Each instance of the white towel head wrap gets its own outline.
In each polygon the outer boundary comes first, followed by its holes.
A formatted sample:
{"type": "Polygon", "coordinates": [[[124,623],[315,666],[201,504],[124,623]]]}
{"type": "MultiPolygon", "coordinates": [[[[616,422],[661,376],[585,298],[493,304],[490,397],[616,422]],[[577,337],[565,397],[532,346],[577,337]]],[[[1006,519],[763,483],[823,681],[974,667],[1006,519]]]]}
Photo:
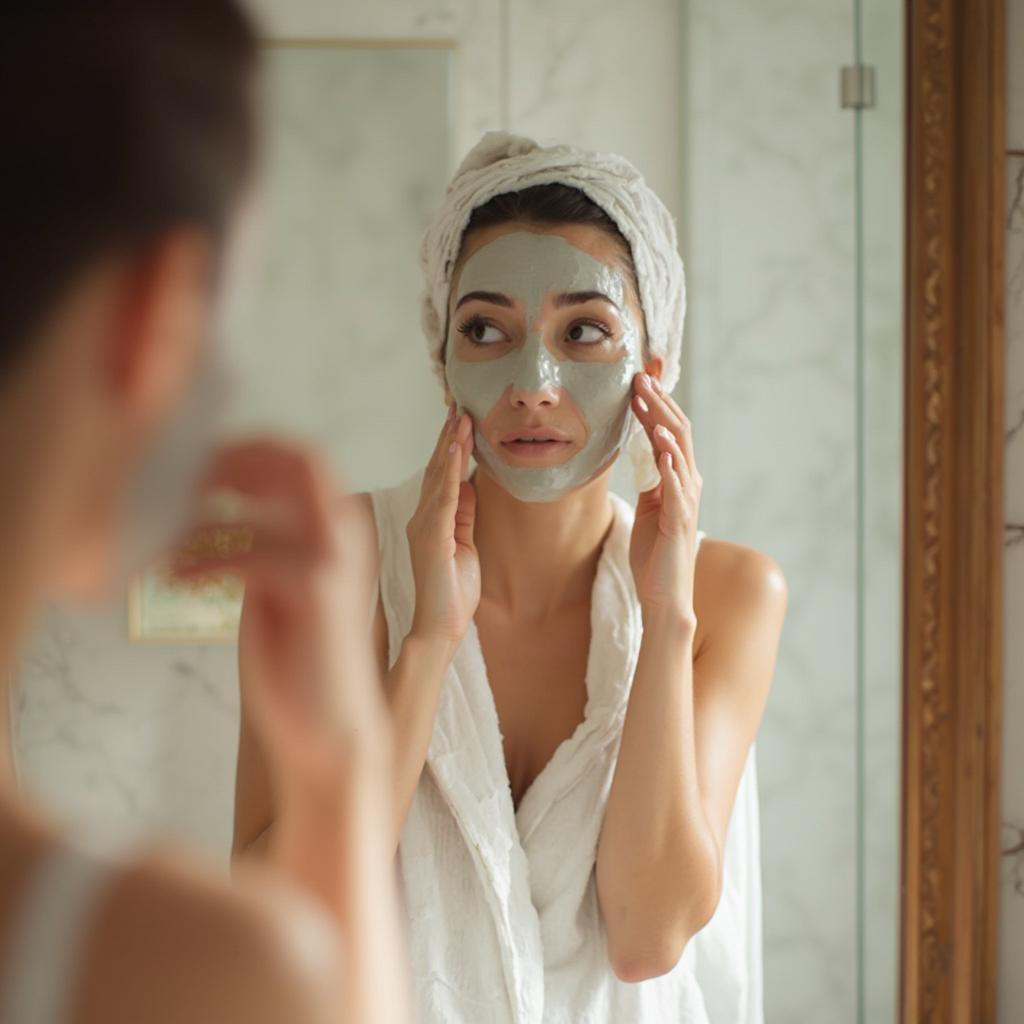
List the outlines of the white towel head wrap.
{"type": "MultiPolygon", "coordinates": [[[[544,184],[560,184],[579,189],[614,221],[631,250],[646,327],[648,351],[663,360],[662,384],[671,391],[678,381],[686,301],[684,269],[678,250],[675,224],[670,214],[633,165],[619,155],[595,153],[567,145],[542,146],[530,139],[502,132],[488,132],[466,156],[449,185],[443,203],[424,236],[419,252],[425,283],[422,301],[422,322],[435,372],[444,381],[443,353],[451,279],[466,227],[475,209],[497,196],[544,184]]],[[[658,478],[649,443],[634,416],[627,446],[635,468],[637,489],[642,490],[655,485],[658,478]]]]}

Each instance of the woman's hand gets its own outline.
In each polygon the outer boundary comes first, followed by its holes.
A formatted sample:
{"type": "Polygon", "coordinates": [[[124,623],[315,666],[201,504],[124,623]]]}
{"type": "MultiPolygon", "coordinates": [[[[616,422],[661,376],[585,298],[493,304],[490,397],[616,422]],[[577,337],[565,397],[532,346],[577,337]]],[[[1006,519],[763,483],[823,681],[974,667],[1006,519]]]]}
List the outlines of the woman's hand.
{"type": "Polygon", "coordinates": [[[271,774],[282,787],[313,792],[322,786],[329,790],[355,748],[368,753],[387,742],[386,716],[369,632],[370,552],[373,541],[347,495],[340,497],[320,461],[300,449],[268,440],[234,446],[218,456],[203,485],[208,497],[229,495],[238,507],[234,515],[208,519],[195,529],[171,565],[171,577],[184,582],[235,573],[245,582],[246,706],[264,743],[271,774]]]}
{"type": "Polygon", "coordinates": [[[436,643],[442,643],[450,656],[461,641],[480,601],[480,567],[473,536],[476,502],[475,489],[464,479],[472,446],[472,421],[467,413],[457,417],[452,405],[423,477],[419,504],[408,524],[407,529],[416,593],[416,603],[411,635],[436,643]]]}
{"type": "Polygon", "coordinates": [[[697,528],[702,480],[695,464],[690,423],[677,404],[656,379],[639,373],[634,380],[632,407],[651,442],[659,471],[660,481],[655,487],[639,495],[630,548],[630,559],[639,599],[645,616],[656,611],[665,612],[691,620],[695,618],[693,596],[697,528]]]}

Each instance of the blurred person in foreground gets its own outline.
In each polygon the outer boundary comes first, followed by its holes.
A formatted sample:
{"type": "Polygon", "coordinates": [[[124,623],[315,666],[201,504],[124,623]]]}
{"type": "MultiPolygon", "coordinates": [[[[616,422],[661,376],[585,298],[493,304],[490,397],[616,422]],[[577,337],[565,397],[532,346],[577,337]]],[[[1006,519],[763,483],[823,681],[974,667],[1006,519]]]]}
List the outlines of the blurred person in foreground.
{"type": "Polygon", "coordinates": [[[234,0],[46,0],[6,16],[0,46],[0,118],[6,135],[0,162],[2,293],[0,300],[0,572],[0,680],[6,688],[39,605],[50,598],[83,600],[113,592],[150,559],[195,530],[226,529],[239,539],[230,556],[177,558],[174,572],[186,579],[232,570],[243,577],[266,670],[246,694],[247,710],[266,744],[282,823],[268,862],[239,871],[232,885],[215,868],[180,851],[152,846],[121,859],[98,856],[17,790],[10,748],[0,752],[0,1015],[3,1024],[406,1021],[406,984],[388,848],[390,739],[362,608],[365,545],[348,506],[315,458],[285,443],[260,439],[214,453],[211,428],[222,393],[224,362],[217,335],[220,283],[253,175],[257,146],[257,38],[234,0]],[[237,511],[228,525],[218,519],[212,498],[231,493],[237,511]]]}

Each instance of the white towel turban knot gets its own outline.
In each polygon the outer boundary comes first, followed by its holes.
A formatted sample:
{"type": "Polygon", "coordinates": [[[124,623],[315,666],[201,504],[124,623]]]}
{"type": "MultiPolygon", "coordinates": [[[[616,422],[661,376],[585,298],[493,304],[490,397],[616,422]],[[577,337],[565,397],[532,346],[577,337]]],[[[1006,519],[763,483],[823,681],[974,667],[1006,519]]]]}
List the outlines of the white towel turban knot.
{"type": "MultiPolygon", "coordinates": [[[[452,273],[461,247],[463,234],[474,210],[498,195],[521,191],[532,186],[555,183],[579,189],[608,214],[630,246],[645,320],[649,352],[663,360],[662,383],[671,391],[678,381],[686,303],[684,267],[678,251],[675,221],[633,165],[619,155],[590,152],[570,145],[541,146],[531,139],[502,132],[488,132],[464,159],[450,183],[442,205],[424,235],[420,249],[420,262],[425,284],[422,300],[422,322],[435,372],[444,381],[443,350],[452,273]]],[[[658,478],[649,443],[634,416],[627,445],[633,463],[638,491],[654,486],[658,478]]]]}

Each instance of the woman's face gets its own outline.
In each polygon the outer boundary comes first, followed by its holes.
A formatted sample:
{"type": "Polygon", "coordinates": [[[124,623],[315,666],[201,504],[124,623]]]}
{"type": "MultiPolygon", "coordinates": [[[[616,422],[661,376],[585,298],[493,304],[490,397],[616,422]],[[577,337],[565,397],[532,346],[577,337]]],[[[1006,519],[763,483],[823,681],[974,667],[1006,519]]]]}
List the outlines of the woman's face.
{"type": "Polygon", "coordinates": [[[513,495],[523,501],[551,501],[595,478],[613,462],[628,432],[632,379],[643,367],[643,317],[628,274],[622,266],[620,244],[604,230],[584,225],[539,226],[511,223],[475,232],[468,237],[451,287],[445,373],[451,398],[474,418],[476,459],[513,495]]]}

